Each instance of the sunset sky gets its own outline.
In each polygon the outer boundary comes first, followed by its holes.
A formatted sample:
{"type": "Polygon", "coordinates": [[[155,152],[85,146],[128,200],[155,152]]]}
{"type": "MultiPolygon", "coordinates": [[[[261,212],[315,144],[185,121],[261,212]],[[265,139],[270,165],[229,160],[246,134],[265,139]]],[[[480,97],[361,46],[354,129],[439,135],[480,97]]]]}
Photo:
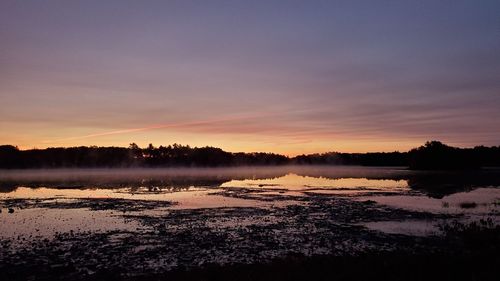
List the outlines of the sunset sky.
{"type": "Polygon", "coordinates": [[[407,150],[433,138],[456,146],[500,145],[500,1],[268,1],[37,1],[1,0],[0,5],[0,144],[13,144],[23,149],[81,145],[122,146],[135,142],[141,146],[180,143],[195,146],[217,146],[229,151],[265,151],[292,155],[306,153],[332,151],[357,152],[407,150]]]}

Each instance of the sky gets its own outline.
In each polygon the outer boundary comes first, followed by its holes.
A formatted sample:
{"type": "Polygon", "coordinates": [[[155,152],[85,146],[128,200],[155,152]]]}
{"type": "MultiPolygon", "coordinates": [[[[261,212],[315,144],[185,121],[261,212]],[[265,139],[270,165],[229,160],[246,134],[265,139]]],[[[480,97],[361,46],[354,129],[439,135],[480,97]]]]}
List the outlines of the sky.
{"type": "Polygon", "coordinates": [[[0,5],[0,144],[14,144],[22,149],[80,145],[127,146],[133,141],[143,147],[152,142],[156,146],[178,143],[196,146],[217,146],[229,151],[260,151],[282,153],[288,155],[331,151],[356,152],[408,150],[430,140],[439,140],[455,146],[500,145],[500,1],[450,1],[333,1],[109,1],[33,1],[1,0],[0,5]]]}

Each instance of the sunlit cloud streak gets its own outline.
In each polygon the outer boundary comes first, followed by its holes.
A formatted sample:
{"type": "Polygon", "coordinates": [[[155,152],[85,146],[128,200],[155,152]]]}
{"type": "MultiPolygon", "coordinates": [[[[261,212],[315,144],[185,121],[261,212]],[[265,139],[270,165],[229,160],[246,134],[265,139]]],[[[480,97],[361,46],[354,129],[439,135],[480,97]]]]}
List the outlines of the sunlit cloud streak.
{"type": "MultiPolygon", "coordinates": [[[[53,143],[71,141],[99,137],[112,135],[127,134],[137,132],[154,130],[171,128],[178,129],[184,129],[192,127],[201,126],[208,126],[220,123],[231,121],[238,121],[249,120],[257,117],[247,116],[236,116],[227,118],[212,120],[190,122],[180,123],[162,124],[147,126],[148,127],[126,129],[120,130],[116,130],[98,133],[79,136],[64,138],[43,141],[43,143],[53,143]]],[[[258,117],[261,118],[265,116],[259,115],[258,117]]]]}

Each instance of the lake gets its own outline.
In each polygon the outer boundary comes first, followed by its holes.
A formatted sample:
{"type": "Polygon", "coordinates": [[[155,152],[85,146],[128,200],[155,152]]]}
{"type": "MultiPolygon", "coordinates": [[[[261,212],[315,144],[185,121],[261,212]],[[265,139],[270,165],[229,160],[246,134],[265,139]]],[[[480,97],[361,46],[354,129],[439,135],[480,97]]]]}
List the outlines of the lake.
{"type": "Polygon", "coordinates": [[[371,251],[395,251],[406,249],[416,241],[424,248],[432,248],[443,235],[443,225],[459,222],[466,223],[483,220],[496,225],[500,224],[500,170],[495,169],[467,172],[434,172],[410,171],[404,168],[341,166],[285,166],[275,167],[156,169],[75,169],[53,170],[0,170],[0,237],[3,250],[0,255],[1,265],[20,258],[36,265],[56,264],[65,267],[70,262],[78,268],[80,274],[93,275],[102,264],[128,274],[135,274],[145,268],[151,272],[167,271],[181,266],[189,268],[209,264],[251,263],[279,258],[295,252],[308,256],[321,255],[341,255],[371,251]],[[138,265],[133,259],[141,259],[138,265]]]}

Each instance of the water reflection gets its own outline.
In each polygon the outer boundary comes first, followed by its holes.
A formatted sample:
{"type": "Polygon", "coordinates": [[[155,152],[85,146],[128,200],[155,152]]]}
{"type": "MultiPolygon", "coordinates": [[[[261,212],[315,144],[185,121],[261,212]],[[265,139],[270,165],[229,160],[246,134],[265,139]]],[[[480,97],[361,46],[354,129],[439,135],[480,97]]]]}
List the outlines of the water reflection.
{"type": "MultiPolygon", "coordinates": [[[[30,235],[45,231],[41,236],[53,235],[56,230],[90,229],[97,231],[106,231],[112,229],[134,229],[138,225],[129,223],[112,211],[125,214],[136,213],[151,215],[163,215],[181,210],[219,209],[240,207],[270,210],[295,205],[307,206],[309,198],[334,198],[324,194],[338,196],[347,209],[361,208],[355,217],[377,205],[394,208],[436,213],[476,215],[480,216],[498,214],[500,201],[500,170],[491,170],[468,172],[416,172],[398,168],[334,167],[292,167],[221,168],[205,169],[118,169],[7,171],[0,171],[0,211],[0,223],[10,231],[3,234],[11,237],[23,233],[30,235]],[[66,228],[62,225],[68,222],[74,223],[66,228]],[[360,205],[351,200],[357,200],[364,203],[360,205]],[[13,213],[7,212],[12,207],[13,213]]],[[[401,221],[373,221],[363,225],[372,229],[395,233],[422,235],[434,231],[435,221],[401,221]]],[[[262,223],[266,218],[257,216],[239,225],[262,223]]],[[[324,201],[316,201],[316,207],[324,201]]]]}
{"type": "Polygon", "coordinates": [[[371,200],[381,204],[397,208],[435,213],[454,214],[459,214],[463,213],[480,215],[498,214],[500,210],[500,189],[496,188],[479,188],[471,191],[455,193],[441,198],[433,198],[425,196],[393,195],[395,196],[371,196],[358,198],[358,200],[371,200]]]}
{"type": "Polygon", "coordinates": [[[387,233],[392,234],[401,234],[415,236],[422,236],[437,235],[442,234],[438,226],[438,222],[431,220],[404,220],[402,221],[381,221],[369,222],[360,224],[370,229],[387,233]]]}
{"type": "Polygon", "coordinates": [[[232,179],[225,181],[208,178],[204,175],[197,179],[190,176],[161,179],[143,179],[121,184],[111,181],[103,185],[103,181],[92,182],[88,179],[84,182],[73,182],[73,186],[68,187],[52,181],[53,185],[39,183],[32,186],[17,186],[0,193],[0,199],[5,200],[28,199],[106,199],[160,201],[166,201],[175,203],[170,209],[210,208],[229,207],[256,207],[283,206],[289,203],[288,201],[272,202],[260,200],[261,192],[265,192],[264,196],[278,195],[272,191],[280,191],[283,195],[296,196],[304,196],[306,192],[311,193],[322,193],[355,194],[366,192],[372,193],[381,191],[399,192],[408,191],[408,183],[404,180],[353,178],[340,178],[334,179],[323,177],[302,176],[292,173],[283,176],[261,179],[253,175],[251,179],[232,179]],[[227,195],[225,189],[254,189],[257,198],[239,198],[227,195]],[[73,187],[78,184],[78,188],[73,187]]]}
{"type": "Polygon", "coordinates": [[[384,168],[337,166],[285,166],[281,167],[214,168],[200,169],[88,169],[66,170],[0,170],[0,193],[10,193],[20,186],[35,188],[42,187],[62,189],[79,189],[83,190],[91,188],[113,189],[130,188],[132,193],[143,192],[145,187],[149,193],[160,192],[179,192],[194,188],[239,187],[250,188],[256,187],[277,188],[283,188],[291,190],[304,189],[405,189],[409,188],[439,199],[453,193],[466,191],[481,187],[500,187],[500,170],[496,169],[468,172],[433,172],[411,171],[401,168],[384,168]]]}
{"type": "Polygon", "coordinates": [[[401,190],[408,189],[408,184],[406,180],[379,179],[357,178],[336,178],[334,179],[321,176],[317,177],[307,176],[303,176],[292,173],[283,176],[269,179],[256,179],[234,180],[229,181],[222,184],[221,187],[234,187],[249,188],[264,187],[272,189],[284,189],[289,190],[312,191],[316,189],[334,189],[363,190],[401,190]]]}
{"type": "Polygon", "coordinates": [[[0,215],[0,225],[2,225],[2,231],[0,231],[0,238],[17,238],[19,247],[23,242],[28,243],[35,238],[53,238],[57,233],[80,232],[114,231],[119,230],[135,230],[143,226],[135,221],[116,216],[112,211],[101,211],[98,213],[85,209],[66,209],[62,212],[60,209],[36,208],[32,208],[6,215],[0,215]]]}

